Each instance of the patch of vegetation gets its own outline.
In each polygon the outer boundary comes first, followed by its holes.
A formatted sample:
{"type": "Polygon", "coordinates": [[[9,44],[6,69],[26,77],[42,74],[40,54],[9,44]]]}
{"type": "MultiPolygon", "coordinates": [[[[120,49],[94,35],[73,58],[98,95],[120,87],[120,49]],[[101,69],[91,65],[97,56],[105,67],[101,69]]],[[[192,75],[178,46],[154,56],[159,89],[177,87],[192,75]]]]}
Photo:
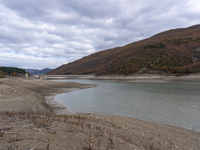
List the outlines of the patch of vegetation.
{"type": "Polygon", "coordinates": [[[167,47],[162,43],[156,43],[154,44],[148,44],[143,47],[145,49],[149,48],[150,49],[154,49],[152,48],[157,49],[162,49],[167,47]]]}
{"type": "Polygon", "coordinates": [[[0,78],[5,78],[5,75],[0,75],[0,78]]]}
{"type": "Polygon", "coordinates": [[[73,75],[75,73],[71,72],[67,72],[62,75],[73,75]]]}
{"type": "Polygon", "coordinates": [[[200,40],[200,38],[197,38],[190,37],[186,38],[179,38],[165,41],[168,42],[166,43],[179,45],[181,44],[185,44],[191,42],[199,42],[200,40]]]}

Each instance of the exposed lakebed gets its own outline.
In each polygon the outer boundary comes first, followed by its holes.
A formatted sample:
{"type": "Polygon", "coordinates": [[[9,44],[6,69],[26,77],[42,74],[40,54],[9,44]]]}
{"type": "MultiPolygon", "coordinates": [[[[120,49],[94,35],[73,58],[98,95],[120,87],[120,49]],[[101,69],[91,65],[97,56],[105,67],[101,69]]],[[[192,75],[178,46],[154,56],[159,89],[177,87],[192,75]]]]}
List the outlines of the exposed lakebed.
{"type": "Polygon", "coordinates": [[[57,101],[62,103],[66,106],[68,110],[72,112],[95,113],[110,115],[114,115],[135,118],[143,120],[171,125],[177,126],[196,131],[200,132],[200,82],[163,82],[159,83],[149,82],[129,82],[109,81],[87,80],[66,80],[75,82],[93,84],[97,84],[97,87],[75,91],[69,93],[57,95],[55,98],[57,101]]]}

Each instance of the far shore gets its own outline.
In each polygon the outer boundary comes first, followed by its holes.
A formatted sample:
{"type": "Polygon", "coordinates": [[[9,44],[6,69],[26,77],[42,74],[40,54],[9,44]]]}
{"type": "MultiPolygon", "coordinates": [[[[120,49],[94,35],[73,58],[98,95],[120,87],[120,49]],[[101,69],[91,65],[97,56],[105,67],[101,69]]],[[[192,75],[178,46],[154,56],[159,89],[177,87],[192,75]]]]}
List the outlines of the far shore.
{"type": "MultiPolygon", "coordinates": [[[[61,105],[54,101],[54,96],[58,94],[69,92],[73,90],[78,90],[86,88],[91,88],[97,85],[69,82],[51,81],[47,80],[14,78],[10,79],[6,78],[4,79],[0,79],[0,149],[52,149],[116,149],[139,149],[143,150],[148,149],[158,149],[162,150],[175,149],[200,149],[200,133],[178,127],[156,123],[144,121],[137,119],[124,117],[104,115],[94,114],[83,114],[79,113],[75,114],[69,114],[64,106],[61,105]]],[[[168,82],[175,80],[172,78],[178,78],[175,81],[183,81],[193,82],[200,81],[199,79],[200,75],[193,75],[181,77],[167,77],[157,76],[145,75],[147,76],[121,77],[112,76],[106,77],[93,77],[89,79],[110,80],[116,80],[135,81],[135,80],[143,82],[160,81],[168,82]]]]}
{"type": "Polygon", "coordinates": [[[82,79],[99,80],[106,80],[119,81],[136,82],[200,82],[200,74],[198,73],[196,74],[192,74],[180,76],[170,75],[149,74],[138,74],[126,76],[122,75],[104,75],[100,76],[90,75],[47,75],[47,79],[50,80],[57,80],[74,79],[82,79]]]}

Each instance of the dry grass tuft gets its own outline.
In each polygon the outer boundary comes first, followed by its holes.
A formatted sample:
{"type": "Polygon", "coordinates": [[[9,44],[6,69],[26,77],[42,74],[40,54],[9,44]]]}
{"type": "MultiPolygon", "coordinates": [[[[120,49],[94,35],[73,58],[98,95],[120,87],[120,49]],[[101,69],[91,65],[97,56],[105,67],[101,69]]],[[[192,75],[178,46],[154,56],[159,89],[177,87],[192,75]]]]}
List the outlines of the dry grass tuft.
{"type": "Polygon", "coordinates": [[[101,142],[101,141],[96,139],[90,134],[89,133],[89,137],[85,137],[84,139],[84,143],[80,142],[80,144],[81,144],[83,149],[86,150],[100,150],[101,142]]]}
{"type": "Polygon", "coordinates": [[[3,136],[5,133],[6,132],[0,131],[0,137],[4,137],[3,136]]]}

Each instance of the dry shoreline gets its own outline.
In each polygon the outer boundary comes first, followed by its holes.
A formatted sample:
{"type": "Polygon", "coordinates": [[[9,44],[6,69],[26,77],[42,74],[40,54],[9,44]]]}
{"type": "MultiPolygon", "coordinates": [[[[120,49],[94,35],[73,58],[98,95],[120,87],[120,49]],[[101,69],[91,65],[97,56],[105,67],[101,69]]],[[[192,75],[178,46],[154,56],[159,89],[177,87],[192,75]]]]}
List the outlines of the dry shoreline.
{"type": "Polygon", "coordinates": [[[43,80],[8,79],[7,79],[0,79],[0,149],[47,149],[120,149],[159,149],[163,150],[174,149],[200,149],[200,133],[193,131],[177,127],[144,121],[132,118],[114,116],[87,114],[79,114],[55,115],[54,113],[63,107],[52,104],[52,99],[56,94],[68,92],[72,90],[94,87],[96,85],[90,85],[70,82],[66,82],[43,80]],[[49,97],[51,99],[46,103],[45,98],[49,97]],[[10,111],[20,112],[21,111],[26,113],[15,113],[10,111]]]}
{"type": "Polygon", "coordinates": [[[112,80],[119,81],[136,82],[200,82],[200,74],[192,74],[185,76],[169,76],[149,74],[142,74],[144,75],[139,75],[121,76],[117,75],[103,76],[94,76],[89,79],[102,80],[112,80]]]}
{"type": "Polygon", "coordinates": [[[152,74],[136,74],[127,76],[121,75],[103,75],[99,76],[91,75],[47,75],[47,79],[50,80],[55,80],[72,79],[82,79],[99,80],[117,81],[135,82],[200,82],[200,74],[198,73],[194,74],[191,74],[183,76],[166,75],[152,74]]]}
{"type": "Polygon", "coordinates": [[[42,80],[34,79],[29,80],[17,78],[13,78],[15,79],[0,79],[0,110],[15,111],[23,111],[33,113],[48,113],[52,114],[57,112],[54,111],[62,110],[64,106],[60,105],[54,101],[54,96],[58,94],[65,93],[75,90],[76,90],[93,87],[97,85],[83,84],[72,82],[66,82],[42,80]]]}

